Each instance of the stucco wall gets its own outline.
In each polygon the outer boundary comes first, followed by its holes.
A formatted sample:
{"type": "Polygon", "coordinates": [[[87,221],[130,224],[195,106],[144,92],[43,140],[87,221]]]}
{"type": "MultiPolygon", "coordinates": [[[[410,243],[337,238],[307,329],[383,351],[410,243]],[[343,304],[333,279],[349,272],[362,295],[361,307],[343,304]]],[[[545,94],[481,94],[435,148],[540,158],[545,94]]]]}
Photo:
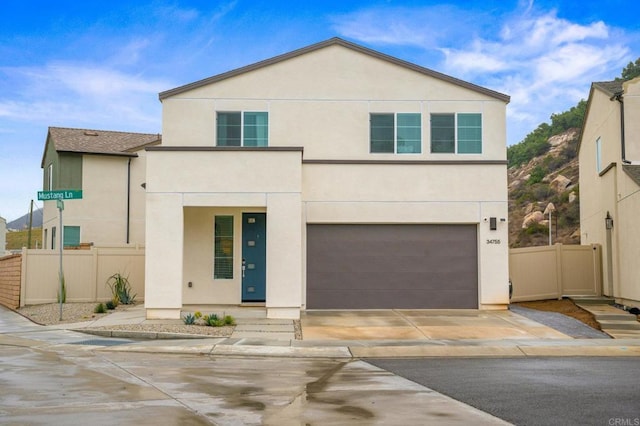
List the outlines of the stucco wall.
{"type": "Polygon", "coordinates": [[[163,100],[163,146],[215,146],[215,111],[269,111],[269,146],[305,146],[305,159],[484,159],[506,159],[506,105],[502,101],[414,71],[359,53],[335,45],[313,53],[221,81],[216,84],[195,89],[163,100]],[[430,154],[430,144],[429,114],[439,112],[477,112],[483,114],[483,153],[470,155],[430,154]],[[422,154],[369,154],[369,114],[375,112],[413,112],[422,114],[422,154]]]}
{"type": "MultiPolygon", "coordinates": [[[[128,185],[127,170],[129,158],[99,155],[83,155],[82,182],[83,198],[78,200],[65,200],[63,215],[63,226],[80,226],[80,243],[93,243],[98,246],[127,245],[127,197],[128,185]]],[[[145,204],[145,190],[140,185],[145,182],[146,152],[142,150],[137,158],[131,158],[131,168],[129,222],[129,245],[143,245],[145,240],[144,232],[145,204]]],[[[59,216],[55,201],[44,201],[43,230],[47,230],[46,248],[51,248],[51,227],[59,228],[59,216]]],[[[58,248],[60,234],[57,229],[58,248]]]]}

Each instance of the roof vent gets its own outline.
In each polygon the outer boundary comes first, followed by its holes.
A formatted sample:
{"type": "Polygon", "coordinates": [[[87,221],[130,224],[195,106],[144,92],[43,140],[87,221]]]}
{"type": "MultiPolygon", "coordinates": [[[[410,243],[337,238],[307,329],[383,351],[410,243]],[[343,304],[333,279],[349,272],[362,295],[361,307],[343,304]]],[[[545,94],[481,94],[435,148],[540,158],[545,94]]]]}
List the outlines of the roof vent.
{"type": "Polygon", "coordinates": [[[98,136],[98,133],[94,131],[84,131],[84,135],[87,136],[98,136]]]}

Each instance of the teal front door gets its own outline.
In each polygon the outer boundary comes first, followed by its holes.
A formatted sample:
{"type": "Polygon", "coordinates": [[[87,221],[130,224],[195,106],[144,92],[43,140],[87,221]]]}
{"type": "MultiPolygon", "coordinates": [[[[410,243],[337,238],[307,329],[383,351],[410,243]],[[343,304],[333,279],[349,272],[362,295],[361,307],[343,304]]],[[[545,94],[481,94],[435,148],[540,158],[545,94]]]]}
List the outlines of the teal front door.
{"type": "Polygon", "coordinates": [[[242,302],[264,302],[266,299],[266,213],[243,213],[242,238],[242,302]]]}

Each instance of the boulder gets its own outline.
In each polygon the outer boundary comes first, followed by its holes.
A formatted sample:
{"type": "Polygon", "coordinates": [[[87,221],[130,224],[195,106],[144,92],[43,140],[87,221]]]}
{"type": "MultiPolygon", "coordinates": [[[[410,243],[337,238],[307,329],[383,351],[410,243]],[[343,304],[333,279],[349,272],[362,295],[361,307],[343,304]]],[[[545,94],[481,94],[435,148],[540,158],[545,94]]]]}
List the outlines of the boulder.
{"type": "Polygon", "coordinates": [[[569,194],[568,201],[569,203],[573,203],[577,198],[575,191],[573,191],[569,194]]]}
{"type": "Polygon", "coordinates": [[[542,212],[538,211],[536,211],[526,215],[523,221],[522,228],[525,229],[530,225],[533,223],[539,223],[544,220],[544,216],[542,212]]]}
{"type": "Polygon", "coordinates": [[[563,192],[570,184],[571,186],[571,180],[562,175],[558,175],[557,177],[550,182],[550,188],[555,191],[559,193],[563,192]]]}

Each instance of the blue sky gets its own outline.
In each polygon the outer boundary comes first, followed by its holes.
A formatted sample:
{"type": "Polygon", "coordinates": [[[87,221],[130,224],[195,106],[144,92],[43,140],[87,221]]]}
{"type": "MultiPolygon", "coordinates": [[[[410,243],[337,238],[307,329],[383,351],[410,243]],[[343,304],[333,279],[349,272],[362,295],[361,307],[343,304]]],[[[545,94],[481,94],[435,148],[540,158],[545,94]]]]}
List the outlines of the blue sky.
{"type": "Polygon", "coordinates": [[[10,221],[25,213],[42,184],[40,163],[48,126],[161,133],[161,105],[157,96],[159,92],[337,36],[399,58],[511,95],[508,111],[508,144],[516,143],[553,113],[564,111],[588,95],[590,82],[614,79],[626,64],[640,57],[640,23],[637,3],[631,0],[535,1],[502,0],[436,1],[270,1],[248,0],[224,1],[54,1],[0,0],[0,215],[10,221]]]}

